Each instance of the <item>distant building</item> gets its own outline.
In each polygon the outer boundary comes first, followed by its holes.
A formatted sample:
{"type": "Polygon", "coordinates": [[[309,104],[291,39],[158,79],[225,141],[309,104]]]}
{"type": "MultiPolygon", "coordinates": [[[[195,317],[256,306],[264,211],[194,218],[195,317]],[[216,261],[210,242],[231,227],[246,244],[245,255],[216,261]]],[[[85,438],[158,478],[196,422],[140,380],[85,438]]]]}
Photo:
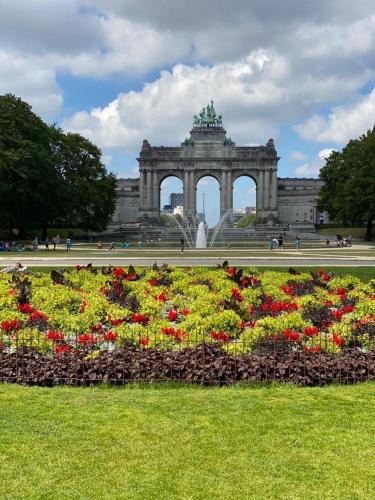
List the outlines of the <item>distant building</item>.
{"type": "Polygon", "coordinates": [[[169,199],[169,203],[172,207],[173,209],[177,207],[178,206],[183,206],[183,193],[171,193],[169,199]]]}

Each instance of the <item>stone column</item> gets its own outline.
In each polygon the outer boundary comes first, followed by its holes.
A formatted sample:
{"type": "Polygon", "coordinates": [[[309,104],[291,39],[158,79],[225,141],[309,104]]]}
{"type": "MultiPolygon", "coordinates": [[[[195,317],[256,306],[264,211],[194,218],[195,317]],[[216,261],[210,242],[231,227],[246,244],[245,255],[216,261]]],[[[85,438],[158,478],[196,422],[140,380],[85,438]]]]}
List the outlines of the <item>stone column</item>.
{"type": "Polygon", "coordinates": [[[145,177],[145,172],[142,170],[140,170],[140,176],[139,195],[140,205],[140,209],[142,212],[145,208],[145,187],[146,182],[145,177]]]}
{"type": "Polygon", "coordinates": [[[153,172],[152,175],[152,205],[151,209],[154,214],[154,215],[158,215],[160,211],[160,185],[158,176],[157,172],[153,172]]]}
{"type": "Polygon", "coordinates": [[[270,207],[273,211],[277,209],[277,174],[276,170],[272,170],[271,172],[270,170],[271,180],[271,189],[270,196],[271,200],[270,207]]]}
{"type": "Polygon", "coordinates": [[[146,210],[149,211],[152,209],[152,173],[149,169],[146,174],[146,210]]]}
{"type": "Polygon", "coordinates": [[[269,171],[267,170],[265,170],[264,175],[264,207],[265,209],[269,209],[270,207],[270,186],[269,171]]]}
{"type": "Polygon", "coordinates": [[[190,185],[190,172],[186,170],[184,171],[183,186],[183,205],[184,215],[186,216],[189,212],[191,210],[190,203],[191,194],[189,193],[191,192],[190,185]]]}
{"type": "Polygon", "coordinates": [[[220,197],[220,217],[222,217],[226,211],[227,209],[227,180],[226,182],[227,176],[227,172],[222,170],[221,175],[221,180],[219,189],[220,197]]]}
{"type": "Polygon", "coordinates": [[[232,173],[231,171],[227,171],[226,184],[227,185],[223,187],[226,189],[226,203],[225,210],[227,211],[233,209],[233,186],[232,173]]]}
{"type": "Polygon", "coordinates": [[[190,209],[193,215],[196,214],[196,185],[195,180],[194,173],[192,170],[190,173],[190,209]]]}
{"type": "Polygon", "coordinates": [[[264,173],[265,172],[261,171],[259,173],[257,185],[257,204],[256,208],[258,212],[264,209],[264,173]]]}

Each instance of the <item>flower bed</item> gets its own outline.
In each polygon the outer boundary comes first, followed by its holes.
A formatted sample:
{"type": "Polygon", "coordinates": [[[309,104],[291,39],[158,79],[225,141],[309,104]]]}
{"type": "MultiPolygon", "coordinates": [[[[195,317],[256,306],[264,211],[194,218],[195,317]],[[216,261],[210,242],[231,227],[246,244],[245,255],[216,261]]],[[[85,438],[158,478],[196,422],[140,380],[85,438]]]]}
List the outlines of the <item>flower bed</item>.
{"type": "Polygon", "coordinates": [[[313,384],[342,379],[349,381],[372,378],[374,367],[375,329],[375,279],[365,284],[354,276],[338,277],[324,270],[310,274],[248,271],[225,266],[217,269],[154,267],[148,270],[115,268],[107,268],[97,271],[90,266],[62,272],[40,273],[20,278],[2,274],[0,278],[0,375],[3,380],[27,381],[31,383],[61,383],[74,380],[77,384],[105,380],[114,381],[172,379],[219,383],[224,381],[278,379],[313,384]]]}

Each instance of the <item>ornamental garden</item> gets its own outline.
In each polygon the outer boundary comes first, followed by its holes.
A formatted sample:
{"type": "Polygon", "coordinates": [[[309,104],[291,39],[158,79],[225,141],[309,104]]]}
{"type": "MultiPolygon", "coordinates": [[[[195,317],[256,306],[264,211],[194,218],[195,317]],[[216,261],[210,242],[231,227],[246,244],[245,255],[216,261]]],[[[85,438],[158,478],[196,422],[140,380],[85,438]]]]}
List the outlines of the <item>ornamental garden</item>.
{"type": "Polygon", "coordinates": [[[354,276],[338,276],[323,269],[312,273],[260,271],[254,269],[237,269],[226,264],[216,269],[200,268],[180,269],[166,266],[145,269],[108,267],[97,271],[90,266],[58,271],[38,272],[28,275],[0,275],[0,380],[41,385],[70,384],[88,385],[104,382],[122,384],[134,381],[157,381],[174,380],[204,384],[222,384],[240,381],[289,381],[304,385],[322,385],[332,382],[351,383],[375,378],[375,278],[366,283],[354,276]]]}

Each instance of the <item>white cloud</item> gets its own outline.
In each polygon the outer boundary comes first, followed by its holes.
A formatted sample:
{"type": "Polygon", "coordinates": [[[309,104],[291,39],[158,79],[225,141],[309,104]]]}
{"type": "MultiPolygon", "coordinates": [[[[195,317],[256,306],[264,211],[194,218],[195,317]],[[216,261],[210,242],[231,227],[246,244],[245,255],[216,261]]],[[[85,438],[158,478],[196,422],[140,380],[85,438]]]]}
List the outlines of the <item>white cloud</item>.
{"type": "Polygon", "coordinates": [[[289,159],[292,161],[302,161],[307,159],[307,156],[304,154],[298,151],[292,151],[289,155],[289,159]]]}
{"type": "Polygon", "coordinates": [[[331,148],[325,148],[318,152],[317,157],[310,162],[308,162],[300,166],[295,169],[295,174],[299,177],[305,177],[309,176],[316,177],[319,175],[320,170],[325,163],[325,161],[335,149],[331,148]]]}
{"type": "Polygon", "coordinates": [[[375,88],[369,94],[361,98],[357,103],[347,106],[342,106],[334,108],[328,117],[318,115],[314,115],[303,123],[295,126],[294,128],[299,134],[301,138],[318,142],[334,142],[340,144],[344,144],[353,138],[358,137],[374,126],[375,120],[375,88]]]}
{"type": "Polygon", "coordinates": [[[24,57],[16,53],[9,53],[0,49],[0,94],[9,93],[17,95],[32,105],[34,112],[40,114],[45,118],[51,118],[59,111],[63,101],[62,92],[55,79],[55,74],[38,59],[24,57]]]}

